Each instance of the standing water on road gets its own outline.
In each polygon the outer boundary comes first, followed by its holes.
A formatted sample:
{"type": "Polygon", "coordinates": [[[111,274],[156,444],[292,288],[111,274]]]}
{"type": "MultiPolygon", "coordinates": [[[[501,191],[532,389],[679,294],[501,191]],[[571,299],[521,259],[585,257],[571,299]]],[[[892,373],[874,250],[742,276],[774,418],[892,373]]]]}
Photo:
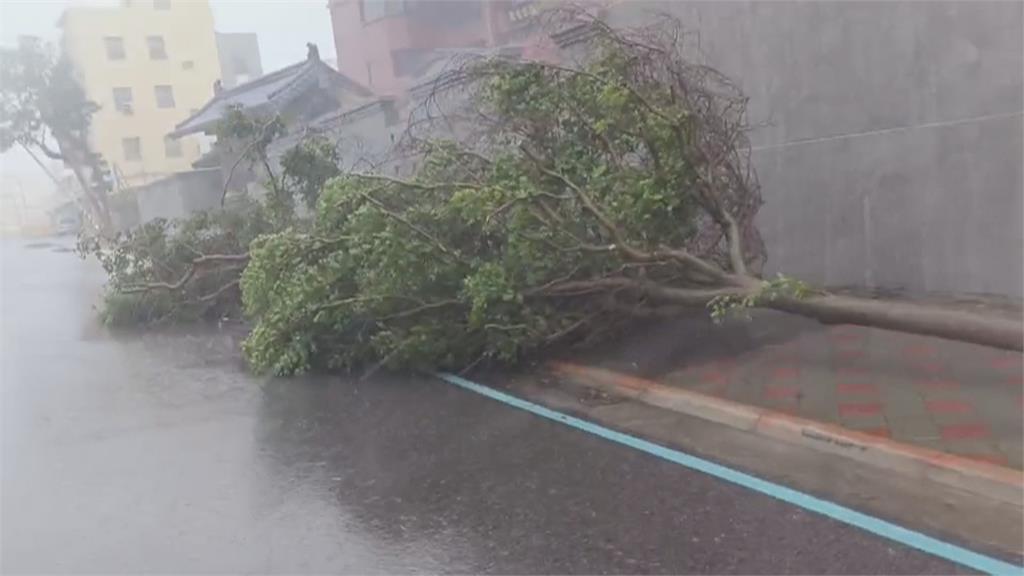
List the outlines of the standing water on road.
{"type": "Polygon", "coordinates": [[[155,567],[172,572],[342,570],[359,572],[451,569],[470,572],[474,565],[457,538],[441,526],[402,537],[402,527],[365,516],[373,510],[359,493],[339,494],[351,470],[328,467],[327,457],[345,448],[346,438],[317,435],[316,408],[325,389],[322,382],[262,382],[247,375],[240,364],[236,339],[230,331],[211,329],[198,334],[109,334],[99,323],[93,305],[102,287],[102,271],[68,251],[70,241],[29,243],[7,239],[3,245],[3,567],[5,573],[74,571],[133,572],[155,567]]]}
{"type": "Polygon", "coordinates": [[[239,358],[236,333],[224,327],[179,333],[113,334],[98,324],[92,304],[102,288],[102,271],[68,252],[64,243],[3,242],[3,345],[2,568],[5,573],[102,572],[426,573],[452,572],[584,573],[777,572],[953,572],[955,566],[782,503],[500,405],[436,381],[385,379],[362,383],[335,378],[264,380],[249,376],[239,358]]]}

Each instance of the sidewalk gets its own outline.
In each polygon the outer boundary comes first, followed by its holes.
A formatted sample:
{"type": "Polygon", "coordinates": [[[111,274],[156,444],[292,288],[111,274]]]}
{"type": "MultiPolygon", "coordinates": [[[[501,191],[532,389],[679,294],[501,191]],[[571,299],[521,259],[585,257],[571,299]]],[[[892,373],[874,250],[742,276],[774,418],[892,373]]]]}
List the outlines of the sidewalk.
{"type": "Polygon", "coordinates": [[[828,423],[906,443],[1021,470],[1024,447],[1024,406],[1021,354],[933,338],[853,326],[827,326],[785,314],[763,313],[750,322],[734,321],[720,327],[698,320],[662,324],[632,335],[616,346],[584,359],[589,364],[655,380],[662,384],[828,423]]]}

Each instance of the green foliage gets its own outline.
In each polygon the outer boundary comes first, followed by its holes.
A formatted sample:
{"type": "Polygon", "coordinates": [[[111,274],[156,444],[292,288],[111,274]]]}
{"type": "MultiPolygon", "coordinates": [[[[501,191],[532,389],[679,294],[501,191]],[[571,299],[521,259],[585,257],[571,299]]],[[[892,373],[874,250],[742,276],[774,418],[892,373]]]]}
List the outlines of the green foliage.
{"type": "MultiPolygon", "coordinates": [[[[708,288],[728,287],[749,296],[750,277],[740,278],[746,263],[755,260],[761,242],[751,224],[759,202],[755,183],[737,151],[743,144],[743,104],[730,85],[708,68],[686,64],[671,49],[656,49],[605,30],[588,64],[574,70],[539,62],[484,60],[460,71],[461,78],[450,84],[459,96],[447,99],[466,109],[410,126],[409,149],[402,151],[418,168],[408,181],[374,174],[339,174],[337,153],[326,139],[309,138],[283,156],[281,179],[274,177],[267,154],[272,140],[285,132],[279,118],[249,118],[233,110],[220,127],[219,140],[270,177],[270,194],[243,225],[220,213],[172,224],[157,221],[127,236],[115,247],[98,251],[118,299],[109,317],[150,319],[209,312],[211,287],[238,278],[244,312],[255,324],[243,347],[254,371],[291,374],[315,369],[405,368],[460,370],[482,362],[510,363],[557,344],[592,343],[615,332],[640,312],[662,310],[665,299],[686,291],[683,300],[705,302],[708,288]],[[182,287],[176,280],[191,269],[194,254],[248,253],[248,266],[216,268],[182,287]],[[310,222],[294,218],[294,195],[316,208],[310,222]],[[755,256],[736,265],[730,245],[755,256]],[[727,235],[742,235],[742,245],[728,242],[727,235]]],[[[788,282],[768,283],[758,296],[793,291],[788,282]]]]}
{"type": "Polygon", "coordinates": [[[125,294],[109,290],[104,296],[100,313],[101,320],[108,326],[121,327],[152,326],[186,321],[198,318],[199,311],[193,307],[181,308],[179,299],[169,292],[149,292],[125,294]]]}
{"type": "Polygon", "coordinates": [[[74,77],[71,63],[65,58],[56,59],[44,46],[31,41],[22,43],[16,48],[0,48],[0,151],[5,151],[16,143],[32,146],[45,146],[49,135],[57,136],[58,140],[70,137],[82,141],[86,138],[92,115],[99,107],[88,100],[83,90],[74,77]]]}
{"type": "Polygon", "coordinates": [[[338,173],[336,153],[328,142],[318,139],[306,140],[285,154],[283,177],[279,180],[270,172],[267,151],[273,141],[284,133],[284,126],[279,117],[264,119],[251,117],[234,108],[218,126],[218,133],[226,145],[233,146],[243,161],[265,166],[272,181],[268,195],[257,201],[244,196],[230,202],[226,208],[174,221],[154,220],[112,239],[88,238],[80,241],[80,253],[96,255],[110,279],[102,311],[104,320],[111,325],[145,325],[196,320],[202,317],[217,317],[241,311],[237,286],[245,260],[214,261],[197,266],[195,261],[206,255],[245,255],[253,241],[260,236],[284,229],[301,229],[306,224],[295,217],[293,201],[296,190],[313,203],[325,181],[338,173]]]}
{"type": "Polygon", "coordinates": [[[283,179],[289,190],[301,197],[310,209],[315,209],[320,192],[328,180],[341,174],[337,149],[330,141],[320,135],[305,139],[290,149],[282,157],[283,179]]]}
{"type": "Polygon", "coordinates": [[[72,170],[82,190],[83,198],[91,223],[106,232],[111,226],[107,196],[109,188],[102,175],[104,163],[100,155],[91,150],[89,142],[89,128],[92,116],[99,106],[87,99],[84,91],[75,78],[72,63],[64,56],[55,59],[50,48],[36,41],[22,40],[17,48],[0,48],[0,153],[16,145],[38,149],[50,159],[59,160],[72,170]]]}
{"type": "Polygon", "coordinates": [[[217,125],[217,134],[218,140],[224,140],[242,142],[244,149],[238,150],[244,157],[252,162],[262,161],[271,143],[285,133],[285,125],[280,116],[258,117],[247,114],[238,106],[230,108],[217,125]]]}
{"type": "MultiPolygon", "coordinates": [[[[410,182],[375,176],[344,175],[329,182],[320,198],[312,231],[285,231],[259,239],[252,247],[252,259],[242,278],[244,310],[257,324],[243,347],[254,369],[284,375],[319,368],[355,368],[376,364],[399,368],[460,369],[481,361],[514,362],[548,345],[586,335],[591,341],[632,315],[628,308],[646,305],[642,294],[585,287],[572,294],[556,289],[567,281],[615,277],[670,282],[680,271],[663,261],[647,263],[641,271],[615,247],[619,241],[650,253],[664,246],[695,246],[699,236],[697,172],[704,167],[685,143],[691,111],[662,86],[637,81],[621,47],[609,47],[579,74],[540,64],[498,60],[481,63],[469,71],[471,102],[493,119],[486,159],[457,141],[429,140],[422,146],[419,172],[410,182]],[[612,231],[588,202],[614,222],[612,231]]],[[[701,254],[715,262],[726,258],[718,246],[701,254]]]]}
{"type": "Polygon", "coordinates": [[[227,112],[217,125],[217,137],[221,146],[239,156],[239,161],[246,161],[251,169],[258,166],[265,176],[268,193],[264,201],[267,213],[276,228],[284,228],[293,222],[295,214],[293,192],[286,188],[271,167],[268,151],[272,143],[287,132],[285,124],[281,116],[259,117],[246,114],[237,106],[227,112]]]}
{"type": "Polygon", "coordinates": [[[763,303],[785,297],[799,299],[810,297],[814,292],[810,286],[802,281],[791,277],[785,276],[780,273],[774,279],[762,281],[757,292],[743,295],[728,295],[718,296],[710,300],[707,305],[712,318],[716,323],[720,323],[730,316],[735,316],[749,320],[749,310],[763,303]]]}
{"type": "Polygon", "coordinates": [[[222,288],[238,280],[244,262],[197,269],[189,281],[178,288],[174,286],[189,272],[194,260],[203,255],[218,254],[244,254],[247,247],[255,238],[272,229],[264,208],[254,203],[246,202],[230,211],[199,213],[185,219],[171,221],[159,219],[147,223],[131,231],[119,234],[113,241],[84,237],[79,240],[78,252],[83,256],[94,255],[108,274],[108,284],[102,312],[103,317],[108,323],[116,325],[138,325],[179,322],[204,317],[218,317],[236,312],[238,305],[238,291],[229,289],[216,293],[222,288]]]}

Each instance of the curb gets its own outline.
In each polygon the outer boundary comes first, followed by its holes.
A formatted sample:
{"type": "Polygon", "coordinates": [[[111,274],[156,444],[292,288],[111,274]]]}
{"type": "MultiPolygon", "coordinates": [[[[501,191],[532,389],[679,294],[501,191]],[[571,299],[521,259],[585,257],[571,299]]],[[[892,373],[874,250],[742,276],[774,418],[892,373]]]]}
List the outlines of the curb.
{"type": "Polygon", "coordinates": [[[653,381],[603,369],[562,362],[552,362],[547,365],[552,373],[578,384],[589,386],[655,406],[806,448],[837,455],[923,481],[935,482],[969,493],[994,499],[1018,507],[1024,507],[1024,472],[943,452],[914,446],[820,422],[663,385],[653,381]]]}

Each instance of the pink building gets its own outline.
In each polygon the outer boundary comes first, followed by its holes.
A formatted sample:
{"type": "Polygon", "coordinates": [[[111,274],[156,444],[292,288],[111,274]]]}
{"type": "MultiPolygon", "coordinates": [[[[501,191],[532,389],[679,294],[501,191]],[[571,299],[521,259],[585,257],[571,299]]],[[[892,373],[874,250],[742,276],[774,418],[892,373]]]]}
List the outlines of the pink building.
{"type": "Polygon", "coordinates": [[[531,35],[530,17],[537,13],[536,2],[511,0],[477,1],[435,0],[328,0],[331,16],[339,71],[380,94],[396,94],[406,89],[426,66],[437,59],[439,51],[490,47],[527,42],[531,35]]]}

